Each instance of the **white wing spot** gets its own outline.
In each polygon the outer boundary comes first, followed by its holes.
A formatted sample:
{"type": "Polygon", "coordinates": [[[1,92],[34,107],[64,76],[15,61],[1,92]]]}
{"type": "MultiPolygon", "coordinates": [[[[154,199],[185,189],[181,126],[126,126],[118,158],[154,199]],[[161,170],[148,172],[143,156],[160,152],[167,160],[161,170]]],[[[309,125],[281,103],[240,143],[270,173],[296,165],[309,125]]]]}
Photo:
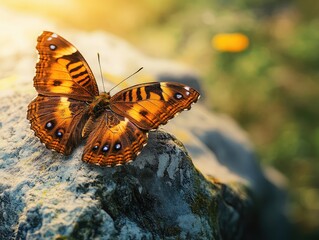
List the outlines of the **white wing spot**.
{"type": "Polygon", "coordinates": [[[54,32],[51,36],[51,37],[56,38],[59,36],[55,33],[54,32]]]}
{"type": "Polygon", "coordinates": [[[121,149],[121,144],[119,143],[118,142],[115,146],[116,151],[117,150],[121,149]]]}
{"type": "Polygon", "coordinates": [[[55,50],[57,48],[56,45],[52,44],[51,43],[49,47],[51,50],[55,50]]]}
{"type": "Polygon", "coordinates": [[[183,88],[188,91],[190,91],[190,87],[186,86],[183,88]]]}

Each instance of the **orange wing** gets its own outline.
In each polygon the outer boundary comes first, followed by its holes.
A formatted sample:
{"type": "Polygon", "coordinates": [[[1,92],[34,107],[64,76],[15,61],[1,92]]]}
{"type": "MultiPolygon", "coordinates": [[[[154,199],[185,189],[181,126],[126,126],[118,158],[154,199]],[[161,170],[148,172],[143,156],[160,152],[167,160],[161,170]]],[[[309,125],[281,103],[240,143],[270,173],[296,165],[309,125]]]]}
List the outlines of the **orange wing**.
{"type": "Polygon", "coordinates": [[[179,83],[163,82],[160,83],[156,82],[150,82],[152,83],[139,84],[123,90],[113,96],[110,101],[110,107],[114,112],[127,118],[137,126],[142,129],[149,130],[157,128],[159,125],[166,124],[168,120],[174,117],[177,113],[191,108],[191,104],[197,101],[199,97],[199,93],[195,89],[179,83]]]}
{"type": "Polygon", "coordinates": [[[56,96],[52,97],[42,96],[40,95],[30,103],[28,107],[27,118],[31,123],[31,129],[34,130],[36,136],[45,144],[47,148],[55,150],[66,155],[70,154],[73,149],[77,146],[82,139],[82,129],[88,118],[88,108],[85,102],[74,100],[69,98],[56,96]]]}
{"type": "Polygon", "coordinates": [[[38,92],[40,94],[48,96],[58,96],[71,97],[78,100],[89,101],[95,96],[99,95],[98,88],[93,74],[84,58],[74,46],[66,40],[54,33],[44,31],[38,38],[38,42],[36,47],[39,53],[39,60],[36,66],[36,74],[34,78],[34,86],[38,92]]]}
{"type": "Polygon", "coordinates": [[[94,125],[93,131],[89,134],[82,158],[82,160],[93,164],[104,166],[112,166],[126,163],[134,160],[146,143],[147,137],[146,131],[142,130],[137,127],[127,119],[107,109],[106,112],[97,119],[94,125]]]}

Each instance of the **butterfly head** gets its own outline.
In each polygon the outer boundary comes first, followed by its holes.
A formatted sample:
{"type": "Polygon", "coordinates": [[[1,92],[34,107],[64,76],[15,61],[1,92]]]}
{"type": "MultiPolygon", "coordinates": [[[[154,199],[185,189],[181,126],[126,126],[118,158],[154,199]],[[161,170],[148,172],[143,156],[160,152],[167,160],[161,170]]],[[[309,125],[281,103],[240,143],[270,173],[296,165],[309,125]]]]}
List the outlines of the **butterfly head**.
{"type": "Polygon", "coordinates": [[[109,101],[111,97],[110,92],[101,92],[99,96],[96,97],[99,98],[109,102],[109,101]]]}
{"type": "Polygon", "coordinates": [[[97,96],[96,96],[93,102],[93,105],[108,106],[110,102],[111,97],[110,92],[102,92],[97,96]]]}

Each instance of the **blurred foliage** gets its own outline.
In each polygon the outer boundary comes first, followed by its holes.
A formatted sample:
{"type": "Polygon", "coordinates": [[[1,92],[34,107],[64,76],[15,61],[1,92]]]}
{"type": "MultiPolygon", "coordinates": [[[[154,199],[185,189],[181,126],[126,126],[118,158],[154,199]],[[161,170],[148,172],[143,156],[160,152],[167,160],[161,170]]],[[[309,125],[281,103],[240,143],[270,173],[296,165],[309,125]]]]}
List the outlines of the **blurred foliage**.
{"type": "Polygon", "coordinates": [[[319,110],[317,104],[319,100],[319,53],[319,30],[319,22],[314,13],[312,17],[302,10],[309,9],[304,5],[300,9],[301,2],[281,1],[255,1],[246,1],[222,1],[212,6],[211,2],[203,1],[198,1],[185,6],[165,21],[153,27],[154,31],[166,32],[174,38],[175,57],[196,67],[202,75],[208,90],[213,94],[207,94],[207,104],[216,111],[225,112],[234,117],[249,133],[257,148],[258,153],[263,163],[272,165],[285,174],[289,181],[290,200],[288,213],[293,225],[292,230],[294,239],[319,239],[319,149],[319,110]],[[208,46],[210,39],[220,33],[231,33],[240,32],[249,37],[251,45],[247,50],[239,53],[221,52],[216,51],[208,46]]]}
{"type": "Polygon", "coordinates": [[[87,30],[103,29],[125,38],[148,54],[158,57],[173,58],[194,67],[204,80],[205,89],[213,94],[207,94],[206,103],[212,110],[227,113],[237,120],[250,134],[263,164],[270,164],[282,172],[287,177],[289,184],[289,216],[292,222],[293,239],[319,239],[319,123],[319,109],[317,105],[319,101],[319,1],[307,0],[219,0],[211,1],[205,0],[193,1],[187,0],[165,1],[145,0],[133,1],[117,0],[108,1],[90,0],[45,2],[34,0],[27,1],[23,4],[17,0],[3,0],[8,5],[52,18],[60,24],[87,30]],[[220,52],[213,48],[211,42],[214,36],[221,33],[240,33],[248,37],[250,46],[241,52],[220,52]]]}

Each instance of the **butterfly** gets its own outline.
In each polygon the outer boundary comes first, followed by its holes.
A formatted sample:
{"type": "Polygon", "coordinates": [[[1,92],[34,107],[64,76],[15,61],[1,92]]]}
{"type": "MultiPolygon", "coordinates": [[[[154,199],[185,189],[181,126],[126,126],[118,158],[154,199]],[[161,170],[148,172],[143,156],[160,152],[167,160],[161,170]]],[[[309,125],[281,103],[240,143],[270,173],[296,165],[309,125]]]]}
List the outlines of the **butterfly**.
{"type": "Polygon", "coordinates": [[[113,96],[108,92],[99,92],[95,78],[83,56],[72,44],[60,36],[52,32],[45,31],[38,37],[36,48],[39,54],[39,59],[36,65],[36,74],[34,78],[34,86],[39,95],[28,105],[27,117],[35,134],[45,146],[65,155],[69,155],[85,138],[86,140],[82,157],[82,161],[103,166],[112,166],[124,164],[133,161],[147,143],[148,132],[164,124],[182,110],[190,109],[192,103],[196,102],[199,97],[199,92],[188,86],[179,83],[165,82],[154,82],[139,84],[120,91],[113,96]]]}

